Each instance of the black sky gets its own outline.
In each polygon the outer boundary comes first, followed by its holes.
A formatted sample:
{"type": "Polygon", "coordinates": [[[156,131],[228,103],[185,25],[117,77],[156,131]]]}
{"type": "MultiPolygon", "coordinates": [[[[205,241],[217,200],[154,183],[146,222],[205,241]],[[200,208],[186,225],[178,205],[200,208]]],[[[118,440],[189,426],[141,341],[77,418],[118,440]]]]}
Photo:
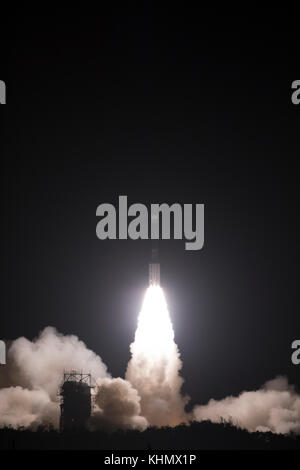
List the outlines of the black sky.
{"type": "Polygon", "coordinates": [[[162,279],[184,364],[185,390],[198,403],[258,387],[278,374],[286,374],[293,383],[300,386],[299,369],[291,364],[291,342],[300,336],[298,273],[299,269],[298,174],[300,108],[291,104],[291,82],[299,78],[299,39],[297,17],[279,9],[259,10],[232,15],[212,9],[165,11],[148,7],[141,7],[132,13],[125,9],[69,20],[56,16],[16,16],[0,20],[1,57],[0,78],[6,81],[8,104],[0,108],[2,180],[2,265],[0,338],[14,338],[23,335],[33,339],[44,326],[53,325],[61,332],[76,334],[101,356],[114,376],[124,374],[147,279],[151,241],[99,241],[96,236],[96,207],[103,202],[117,203],[118,195],[126,194],[130,202],[205,203],[205,248],[198,252],[185,252],[183,241],[160,242],[162,279]]]}

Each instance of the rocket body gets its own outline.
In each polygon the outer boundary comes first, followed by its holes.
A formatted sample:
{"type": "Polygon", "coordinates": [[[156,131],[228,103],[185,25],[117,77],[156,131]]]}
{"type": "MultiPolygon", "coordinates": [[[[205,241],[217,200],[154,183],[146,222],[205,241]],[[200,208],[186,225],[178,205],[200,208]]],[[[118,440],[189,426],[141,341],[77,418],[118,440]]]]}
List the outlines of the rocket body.
{"type": "Polygon", "coordinates": [[[158,250],[153,248],[152,252],[152,256],[151,261],[149,265],[149,285],[160,285],[160,264],[158,258],[158,250]]]}

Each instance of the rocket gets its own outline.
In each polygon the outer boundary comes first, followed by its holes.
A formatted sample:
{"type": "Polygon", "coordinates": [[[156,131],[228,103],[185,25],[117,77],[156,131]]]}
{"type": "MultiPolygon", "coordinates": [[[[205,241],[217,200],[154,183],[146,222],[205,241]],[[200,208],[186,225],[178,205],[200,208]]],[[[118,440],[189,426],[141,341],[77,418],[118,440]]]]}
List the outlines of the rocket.
{"type": "Polygon", "coordinates": [[[149,285],[160,285],[160,265],[158,257],[158,249],[152,249],[152,254],[151,261],[149,264],[149,285]]]}

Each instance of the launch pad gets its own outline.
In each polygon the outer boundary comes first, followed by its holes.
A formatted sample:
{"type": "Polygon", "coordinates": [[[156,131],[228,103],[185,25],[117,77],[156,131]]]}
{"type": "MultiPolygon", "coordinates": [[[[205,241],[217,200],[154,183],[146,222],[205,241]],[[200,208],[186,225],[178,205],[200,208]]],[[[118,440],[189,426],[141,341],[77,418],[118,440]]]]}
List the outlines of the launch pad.
{"type": "Polygon", "coordinates": [[[91,374],[86,374],[73,370],[69,372],[64,372],[63,384],[61,386],[60,390],[61,404],[60,431],[80,430],[85,429],[88,420],[91,414],[91,391],[92,387],[91,382],[91,374]]]}

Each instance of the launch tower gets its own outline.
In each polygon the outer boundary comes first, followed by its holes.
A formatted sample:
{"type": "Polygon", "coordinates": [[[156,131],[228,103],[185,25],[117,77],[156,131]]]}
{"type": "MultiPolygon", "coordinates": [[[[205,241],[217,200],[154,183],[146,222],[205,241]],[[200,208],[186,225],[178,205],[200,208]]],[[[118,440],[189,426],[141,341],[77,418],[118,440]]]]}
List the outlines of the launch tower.
{"type": "Polygon", "coordinates": [[[60,427],[61,432],[67,430],[77,430],[84,429],[91,414],[91,374],[80,373],[73,370],[72,371],[64,373],[64,379],[60,389],[61,404],[60,406],[61,410],[60,427]]]}

